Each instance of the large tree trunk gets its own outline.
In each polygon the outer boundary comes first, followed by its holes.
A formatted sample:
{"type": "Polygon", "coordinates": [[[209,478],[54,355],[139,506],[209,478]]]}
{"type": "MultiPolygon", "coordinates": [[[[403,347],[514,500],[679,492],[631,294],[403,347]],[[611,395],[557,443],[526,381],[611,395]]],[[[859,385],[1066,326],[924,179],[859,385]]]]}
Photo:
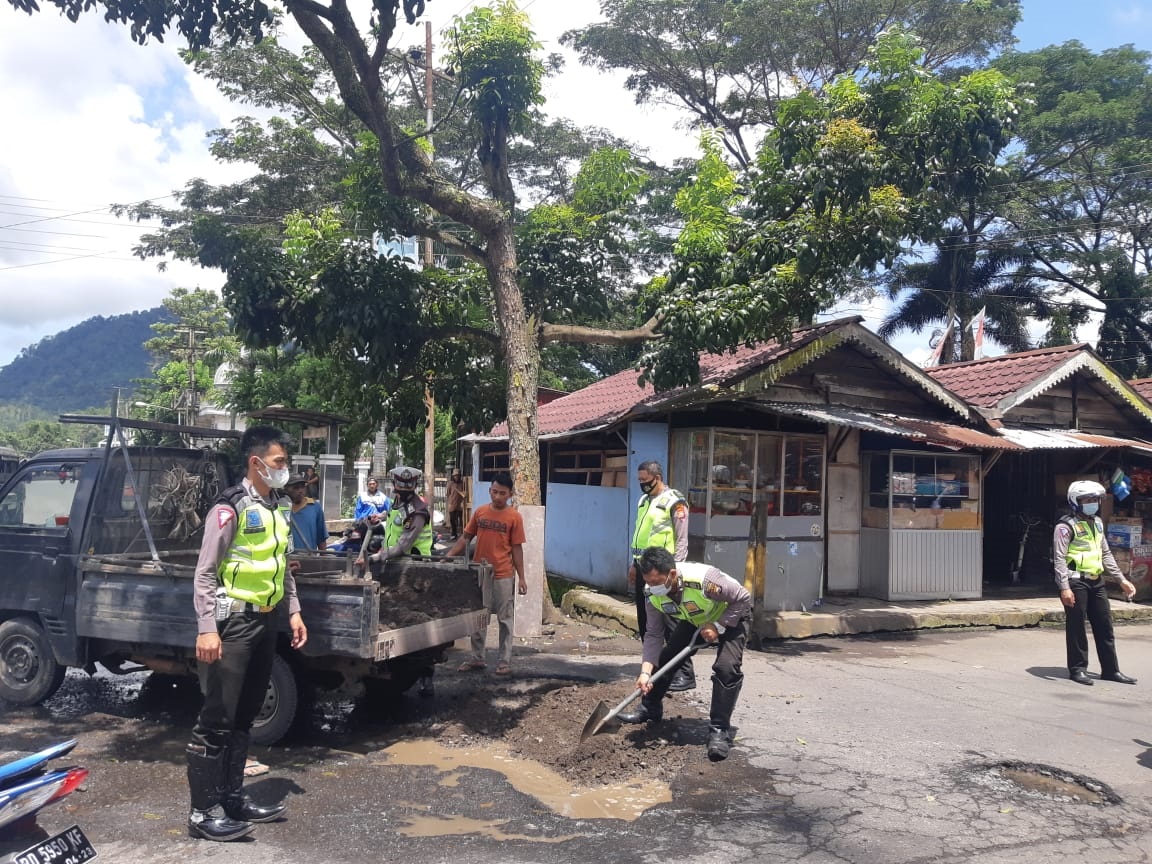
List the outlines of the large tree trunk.
{"type": "Polygon", "coordinates": [[[516,276],[516,252],[510,219],[487,237],[487,275],[495,297],[501,330],[501,346],[507,374],[507,418],[509,433],[510,468],[515,484],[516,498],[521,504],[541,504],[540,468],[537,438],[537,399],[539,368],[539,345],[534,326],[526,318],[521,291],[516,276]]]}

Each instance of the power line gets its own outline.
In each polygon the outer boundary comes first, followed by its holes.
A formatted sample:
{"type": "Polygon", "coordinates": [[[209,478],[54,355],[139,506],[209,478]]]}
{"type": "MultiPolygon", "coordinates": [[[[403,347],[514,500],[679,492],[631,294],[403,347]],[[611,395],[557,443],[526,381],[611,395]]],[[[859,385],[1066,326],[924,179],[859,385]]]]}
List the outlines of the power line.
{"type": "Polygon", "coordinates": [[[110,254],[116,250],[108,250],[101,252],[97,252],[85,255],[78,255],[53,261],[46,261],[0,267],[0,272],[46,265],[64,263],[71,261],[99,257],[110,254]]]}

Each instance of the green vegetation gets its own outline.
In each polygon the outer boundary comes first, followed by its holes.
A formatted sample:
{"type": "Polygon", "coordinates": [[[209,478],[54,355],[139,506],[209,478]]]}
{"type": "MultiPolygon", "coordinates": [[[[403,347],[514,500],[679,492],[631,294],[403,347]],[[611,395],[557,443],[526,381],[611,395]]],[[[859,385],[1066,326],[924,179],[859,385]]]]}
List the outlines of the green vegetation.
{"type": "MultiPolygon", "coordinates": [[[[162,308],[113,316],[96,316],[24,349],[12,362],[0,369],[0,405],[13,414],[11,420],[19,421],[20,410],[39,409],[50,416],[99,407],[107,409],[117,387],[131,388],[134,380],[151,376],[151,358],[143,343],[152,335],[151,326],[165,319],[166,313],[162,308]]],[[[0,414],[0,423],[8,418],[0,414]]]]}

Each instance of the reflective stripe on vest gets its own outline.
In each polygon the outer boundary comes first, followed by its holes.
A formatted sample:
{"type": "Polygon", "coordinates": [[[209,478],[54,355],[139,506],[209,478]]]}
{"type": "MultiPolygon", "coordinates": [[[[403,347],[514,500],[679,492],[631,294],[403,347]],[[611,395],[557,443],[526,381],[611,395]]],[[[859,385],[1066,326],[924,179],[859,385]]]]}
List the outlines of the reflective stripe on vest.
{"type": "Polygon", "coordinates": [[[227,501],[237,512],[236,532],[227,554],[218,569],[218,577],[227,594],[234,599],[263,606],[275,606],[284,596],[284,571],[290,536],[290,505],[286,498],[274,507],[270,507],[258,499],[245,494],[227,501]]]}
{"type": "Polygon", "coordinates": [[[410,550],[404,550],[404,554],[416,554],[424,556],[431,556],[434,536],[428,512],[421,510],[410,510],[408,505],[396,505],[387,524],[385,534],[385,548],[395,546],[405,531],[404,524],[414,513],[423,513],[425,517],[425,523],[410,550]]]}
{"type": "Polygon", "coordinates": [[[675,568],[682,580],[682,590],[680,602],[676,603],[671,597],[651,595],[648,598],[652,606],[669,617],[688,621],[697,627],[718,621],[728,607],[728,603],[713,600],[707,597],[704,591],[705,575],[714,565],[688,562],[679,562],[675,568]]]}
{"type": "Polygon", "coordinates": [[[639,557],[648,547],[657,546],[674,554],[676,550],[676,539],[673,527],[672,511],[676,503],[684,502],[684,498],[675,490],[667,487],[654,499],[644,494],[638,502],[632,549],[632,557],[639,557]]]}
{"type": "Polygon", "coordinates": [[[1080,573],[1092,577],[1104,572],[1102,544],[1103,546],[1104,528],[1102,521],[1097,517],[1087,520],[1077,520],[1073,516],[1061,520],[1073,530],[1066,554],[1066,564],[1080,573]]]}

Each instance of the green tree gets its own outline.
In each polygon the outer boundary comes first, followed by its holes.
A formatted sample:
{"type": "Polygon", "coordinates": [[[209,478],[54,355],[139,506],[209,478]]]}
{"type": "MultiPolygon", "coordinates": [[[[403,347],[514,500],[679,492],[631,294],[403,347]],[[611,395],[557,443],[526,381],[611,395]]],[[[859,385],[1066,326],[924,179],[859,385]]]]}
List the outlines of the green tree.
{"type": "MultiPolygon", "coordinates": [[[[336,127],[334,119],[355,118],[336,135],[341,157],[355,161],[347,191],[357,194],[342,222],[342,238],[318,230],[307,240],[318,245],[310,262],[287,260],[272,226],[256,213],[203,214],[175,226],[169,237],[150,238],[143,254],[161,253],[184,240],[183,253],[227,272],[226,296],[244,338],[266,347],[297,337],[305,348],[331,350],[348,364],[360,362],[377,383],[414,382],[414,360],[445,359],[449,374],[436,377],[466,383],[484,375],[504,385],[503,412],[510,422],[514,466],[524,502],[538,500],[538,457],[535,438],[535,401],[542,346],[558,342],[621,345],[652,337],[652,326],[601,329],[586,319],[556,321],[532,313],[532,308],[573,312],[572,308],[526,304],[517,260],[516,171],[510,156],[542,127],[561,143],[572,140],[562,129],[537,122],[543,67],[524,17],[510,2],[473,10],[453,28],[451,65],[461,86],[443,123],[437,122],[437,163],[432,163],[420,120],[413,116],[411,100],[398,97],[411,71],[392,54],[399,2],[376,3],[370,30],[363,36],[345,5],[286,2],[284,6],[313,42],[315,53],[302,59],[290,84],[306,88],[330,79],[339,98],[301,98],[297,125],[314,124],[305,136],[336,127]],[[414,235],[432,238],[452,261],[472,262],[463,272],[414,275],[402,262],[382,260],[367,243],[375,233],[385,238],[414,235]],[[466,363],[468,353],[445,349],[446,358],[430,358],[423,347],[449,337],[500,351],[497,362],[466,363]],[[472,150],[440,165],[441,132],[470,141],[472,150]],[[300,281],[304,263],[317,265],[307,276],[326,288],[320,299],[300,281]],[[443,313],[435,319],[424,314],[430,308],[443,313]],[[322,57],[327,71],[311,61],[322,57]]],[[[257,100],[278,98],[260,85],[280,82],[271,64],[257,67],[259,82],[237,65],[238,53],[210,61],[202,50],[192,59],[222,77],[234,72],[236,93],[257,100]]],[[[190,186],[184,204],[216,206],[244,191],[190,186]]],[[[558,161],[534,180],[553,192],[564,191],[567,181],[558,161]]],[[[213,28],[190,26],[185,14],[178,25],[198,49],[207,45],[213,28]]],[[[141,39],[161,28],[153,9],[131,6],[141,15],[137,33],[141,39]]],[[[219,153],[236,154],[252,140],[243,134],[220,138],[219,153]]],[[[329,220],[316,198],[298,209],[304,221],[329,220]]],[[[472,386],[456,408],[485,404],[483,387],[472,386]]],[[[258,193],[280,188],[271,173],[251,191],[258,193]]],[[[290,128],[271,129],[285,144],[293,141],[290,128]]],[[[268,24],[239,20],[254,36],[268,24]]],[[[312,144],[298,142],[297,152],[307,154],[312,144]]],[[[138,209],[139,216],[165,215],[138,209]]]]}
{"type": "Polygon", "coordinates": [[[1126,375],[1145,374],[1152,366],[1152,289],[1146,276],[1152,263],[1152,191],[1147,184],[1147,166],[1152,163],[1152,109],[1149,53],[1126,46],[1095,53],[1075,41],[1031,52],[1006,54],[995,65],[1027,87],[1030,99],[1024,107],[1018,129],[1023,149],[1009,161],[1013,174],[1003,214],[1034,259],[1026,274],[1047,284],[1055,304],[1087,304],[1105,311],[1098,351],[1126,375]]]}
{"type": "Polygon", "coordinates": [[[211,392],[215,371],[222,363],[239,355],[239,342],[232,331],[230,318],[217,293],[208,290],[177,287],[161,303],[167,315],[151,327],[154,335],[143,344],[152,356],[154,369],[152,377],[137,380],[136,400],[148,404],[139,408],[141,415],[171,422],[177,412],[185,420],[190,420],[203,397],[218,401],[222,394],[211,392]]]}
{"type": "Polygon", "coordinates": [[[1027,321],[1047,311],[1043,293],[1034,279],[1013,279],[1013,272],[1031,260],[1028,250],[1004,244],[987,249],[974,249],[964,236],[949,235],[940,239],[934,256],[928,261],[901,261],[883,278],[889,298],[900,303],[893,307],[880,326],[879,335],[889,340],[903,330],[919,333],[936,324],[946,328],[955,322],[961,337],[950,351],[947,345],[941,353],[941,364],[974,360],[975,343],[970,325],[982,309],[986,309],[986,333],[1011,351],[1023,351],[1031,347],[1027,321]]]}
{"type": "Polygon", "coordinates": [[[725,150],[742,166],[750,166],[760,131],[775,124],[780,105],[799,90],[817,90],[839,76],[860,71],[875,40],[887,30],[900,26],[919,36],[924,47],[924,67],[930,71],[981,60],[1012,43],[1012,31],[1021,16],[1017,0],[687,0],[601,0],[601,11],[606,20],[565,34],[562,41],[576,49],[584,63],[606,70],[626,70],[626,85],[640,103],[662,103],[687,111],[699,128],[720,130],[725,150]]]}
{"type": "Polygon", "coordinates": [[[956,199],[982,193],[1001,150],[1007,145],[1016,108],[1015,90],[1000,72],[980,71],[947,80],[924,69],[915,39],[895,31],[881,38],[862,72],[832,81],[821,94],[807,90],[782,103],[777,126],[765,139],[757,155],[756,171],[744,186],[726,166],[716,139],[706,139],[706,155],[697,183],[677,197],[688,223],[677,244],[676,262],[659,309],[662,331],[670,337],[654,345],[645,358],[658,388],[698,375],[696,348],[718,351],[768,336],[785,338],[796,321],[806,321],[855,287],[857,272],[892,265],[905,242],[930,243],[945,231],[956,199]]]}

